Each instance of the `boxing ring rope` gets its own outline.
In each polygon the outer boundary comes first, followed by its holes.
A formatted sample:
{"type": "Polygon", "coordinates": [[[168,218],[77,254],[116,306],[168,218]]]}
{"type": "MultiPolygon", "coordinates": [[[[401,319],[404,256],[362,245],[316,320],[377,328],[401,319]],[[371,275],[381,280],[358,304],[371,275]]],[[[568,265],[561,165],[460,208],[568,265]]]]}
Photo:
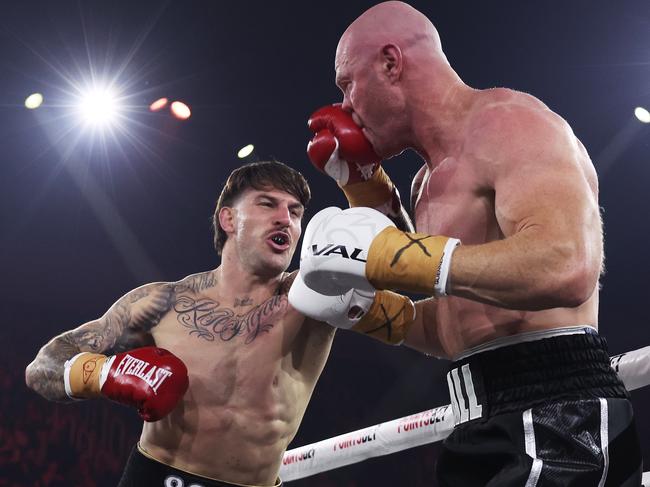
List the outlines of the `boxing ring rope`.
{"type": "MultiPolygon", "coordinates": [[[[282,480],[287,481],[299,479],[344,466],[360,462],[364,460],[443,440],[450,434],[454,426],[454,419],[451,405],[446,405],[368,427],[293,449],[285,452],[280,473],[282,480]]],[[[629,391],[650,385],[650,346],[611,357],[609,361],[629,391]]],[[[650,472],[644,472],[643,477],[643,486],[650,487],[650,472]]]]}

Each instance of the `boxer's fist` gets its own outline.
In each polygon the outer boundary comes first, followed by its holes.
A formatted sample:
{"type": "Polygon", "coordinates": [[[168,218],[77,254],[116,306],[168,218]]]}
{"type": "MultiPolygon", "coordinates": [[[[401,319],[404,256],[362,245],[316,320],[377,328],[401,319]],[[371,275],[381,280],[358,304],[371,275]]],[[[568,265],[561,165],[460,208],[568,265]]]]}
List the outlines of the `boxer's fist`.
{"type": "Polygon", "coordinates": [[[66,363],[64,380],[68,396],[77,398],[94,397],[102,395],[112,400],[137,408],[139,414],[146,421],[156,421],[167,415],[184,395],[189,385],[187,369],[183,362],[176,356],[164,349],[155,347],[144,347],[108,357],[99,354],[85,353],[78,354],[66,363]]]}
{"type": "Polygon", "coordinates": [[[187,369],[184,363],[176,356],[164,349],[155,347],[146,347],[115,355],[109,358],[105,366],[108,367],[105,380],[100,391],[107,397],[118,402],[136,407],[141,417],[146,421],[156,421],[167,415],[175,406],[185,393],[189,385],[187,369]]]}
{"type": "Polygon", "coordinates": [[[400,345],[405,338],[409,328],[415,319],[415,308],[410,298],[388,291],[363,291],[351,289],[343,295],[335,296],[329,296],[323,295],[309,288],[303,281],[300,273],[298,273],[290,289],[288,296],[289,303],[297,310],[306,316],[316,320],[325,322],[334,327],[354,331],[371,337],[392,345],[400,345]]]}
{"type": "Polygon", "coordinates": [[[300,272],[305,283],[308,287],[319,293],[330,296],[343,295],[353,288],[360,291],[371,291],[375,290],[366,277],[366,263],[370,246],[376,236],[387,227],[396,227],[390,219],[378,211],[363,207],[350,208],[345,210],[335,207],[328,207],[317,213],[310,221],[305,230],[301,252],[300,272]]]}
{"type": "Polygon", "coordinates": [[[352,288],[363,291],[391,289],[440,297],[447,296],[452,255],[461,241],[455,238],[400,231],[384,214],[370,208],[356,207],[344,210],[334,207],[329,207],[317,213],[306,227],[301,253],[300,272],[306,285],[314,291],[329,296],[343,295],[352,288]]]}
{"type": "Polygon", "coordinates": [[[307,152],[310,160],[316,168],[334,178],[341,187],[369,180],[379,166],[380,159],[358,125],[353,121],[352,116],[341,108],[341,104],[334,104],[322,108],[313,113],[308,122],[309,129],[315,134],[308,145],[307,152]]]}
{"type": "Polygon", "coordinates": [[[362,291],[354,289],[348,290],[345,294],[334,296],[323,295],[309,288],[304,282],[300,273],[296,275],[288,294],[288,301],[299,312],[313,319],[327,323],[337,328],[351,329],[368,310],[372,304],[375,296],[375,291],[362,291]]]}

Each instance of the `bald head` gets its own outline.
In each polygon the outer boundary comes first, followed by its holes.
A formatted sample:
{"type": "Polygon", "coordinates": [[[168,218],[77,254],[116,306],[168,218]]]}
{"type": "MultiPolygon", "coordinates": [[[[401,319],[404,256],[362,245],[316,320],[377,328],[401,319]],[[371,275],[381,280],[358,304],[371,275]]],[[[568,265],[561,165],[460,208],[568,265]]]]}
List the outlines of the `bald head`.
{"type": "Polygon", "coordinates": [[[439,36],[436,29],[428,18],[416,9],[405,3],[397,1],[387,1],[370,8],[355,20],[342,35],[337,48],[337,64],[340,59],[374,54],[386,45],[395,45],[403,52],[408,52],[410,56],[436,58],[446,60],[442,50],[439,36]]]}
{"type": "Polygon", "coordinates": [[[367,10],[352,23],[343,34],[338,44],[335,63],[336,83],[343,94],[342,108],[352,114],[354,120],[362,129],[378,155],[385,158],[398,154],[406,148],[418,146],[416,132],[419,126],[430,125],[430,120],[439,116],[441,106],[446,98],[464,85],[449,64],[442,50],[439,35],[430,20],[423,14],[406,3],[388,0],[367,10]]]}

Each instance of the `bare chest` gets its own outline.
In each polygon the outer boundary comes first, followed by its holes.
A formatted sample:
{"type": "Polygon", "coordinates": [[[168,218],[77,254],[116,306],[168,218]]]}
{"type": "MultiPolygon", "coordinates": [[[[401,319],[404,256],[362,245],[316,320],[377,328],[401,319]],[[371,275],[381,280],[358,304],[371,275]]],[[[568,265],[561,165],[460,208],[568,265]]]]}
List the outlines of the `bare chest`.
{"type": "Polygon", "coordinates": [[[186,395],[197,405],[225,406],[236,403],[260,402],[264,394],[270,394],[278,386],[293,342],[302,322],[302,318],[289,308],[286,295],[274,296],[260,305],[249,307],[236,307],[226,306],[215,300],[182,294],[177,296],[172,308],[152,331],[157,346],[167,349],[181,358],[188,368],[191,394],[186,395]]]}
{"type": "Polygon", "coordinates": [[[427,169],[415,200],[414,212],[416,229],[418,232],[436,235],[446,235],[461,239],[464,244],[478,244],[499,238],[501,234],[495,217],[493,192],[485,185],[483,177],[470,165],[454,158],[446,158],[433,170],[427,169]]]}

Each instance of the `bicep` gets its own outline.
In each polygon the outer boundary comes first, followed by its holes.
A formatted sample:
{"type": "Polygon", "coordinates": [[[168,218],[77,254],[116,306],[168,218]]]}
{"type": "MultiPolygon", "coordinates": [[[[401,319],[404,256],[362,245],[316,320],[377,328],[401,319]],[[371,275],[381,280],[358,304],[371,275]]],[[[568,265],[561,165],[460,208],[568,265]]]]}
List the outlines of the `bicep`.
{"type": "Polygon", "coordinates": [[[324,367],[330,352],[336,330],[337,329],[325,323],[305,317],[299,332],[290,344],[292,359],[291,364],[301,375],[305,382],[311,384],[315,382],[320,375],[324,367]]]}
{"type": "Polygon", "coordinates": [[[168,286],[161,284],[152,284],[133,290],[122,297],[100,318],[86,323],[68,332],[64,333],[61,337],[77,346],[79,350],[97,353],[112,354],[139,347],[153,344],[151,330],[158,322],[171,305],[172,299],[171,290],[168,286]]]}
{"type": "Polygon", "coordinates": [[[581,150],[567,124],[551,120],[540,119],[534,122],[533,129],[521,130],[522,134],[513,133],[500,149],[501,154],[494,154],[494,175],[495,213],[499,226],[506,237],[520,232],[538,229],[550,239],[558,235],[576,235],[585,228],[585,222],[590,227],[594,217],[598,218],[598,207],[595,194],[588,179],[589,160],[581,150]]]}

